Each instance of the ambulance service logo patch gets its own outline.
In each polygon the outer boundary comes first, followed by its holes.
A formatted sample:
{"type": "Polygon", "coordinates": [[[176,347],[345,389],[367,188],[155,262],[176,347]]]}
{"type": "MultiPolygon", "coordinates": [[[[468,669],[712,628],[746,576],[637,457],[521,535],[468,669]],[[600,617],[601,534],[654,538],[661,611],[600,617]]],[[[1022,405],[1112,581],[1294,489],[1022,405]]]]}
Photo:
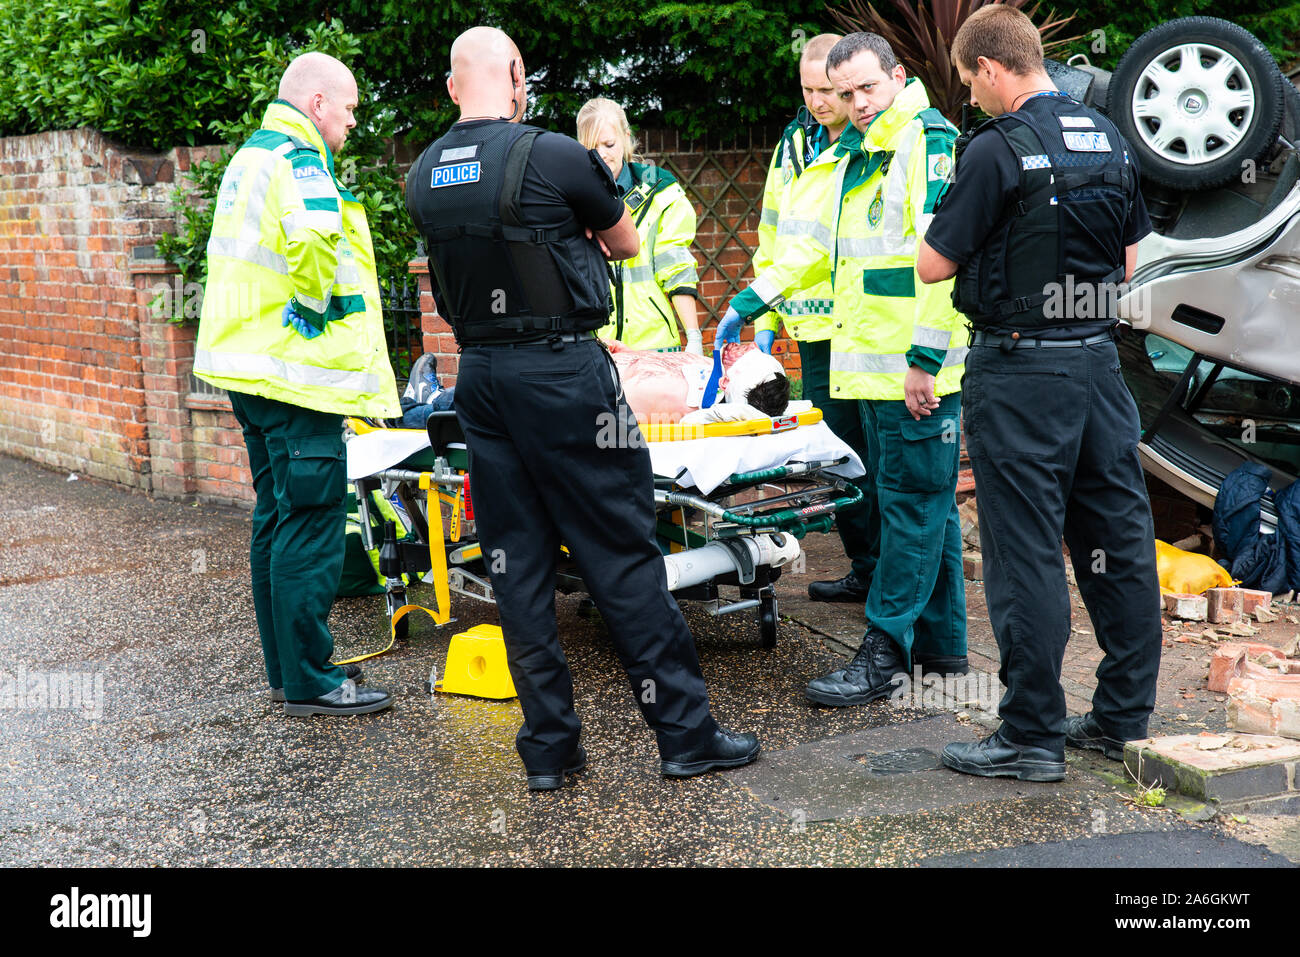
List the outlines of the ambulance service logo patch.
{"type": "Polygon", "coordinates": [[[945,154],[939,154],[931,159],[930,164],[929,179],[935,181],[947,181],[952,169],[952,163],[950,157],[945,154]]]}
{"type": "Polygon", "coordinates": [[[882,187],[878,187],[876,193],[868,209],[868,224],[871,229],[877,228],[880,224],[883,212],[883,204],[882,187]]]}

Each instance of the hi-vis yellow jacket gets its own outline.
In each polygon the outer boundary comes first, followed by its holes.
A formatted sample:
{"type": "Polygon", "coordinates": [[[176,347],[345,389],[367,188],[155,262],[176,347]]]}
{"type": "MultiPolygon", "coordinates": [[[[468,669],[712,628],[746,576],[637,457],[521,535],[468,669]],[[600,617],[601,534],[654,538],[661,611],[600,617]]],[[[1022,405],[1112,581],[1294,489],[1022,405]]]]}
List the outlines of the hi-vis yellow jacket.
{"type": "Polygon", "coordinates": [[[623,199],[642,242],[635,258],[613,264],[614,278],[612,289],[614,312],[609,323],[596,333],[602,338],[620,340],[633,349],[670,351],[680,349],[679,322],[669,297],[680,294],[695,295],[698,283],[697,264],[690,247],[695,238],[697,219],[693,204],[670,172],[654,166],[629,163],[634,185],[623,199]]]}
{"type": "MultiPolygon", "coordinates": [[[[786,127],[780,144],[774,152],[766,179],[758,233],[758,248],[752,259],[753,276],[758,277],[783,257],[782,246],[798,241],[815,219],[826,198],[823,192],[833,186],[833,179],[822,174],[805,181],[805,174],[824,161],[834,164],[834,153],[828,155],[829,137],[824,127],[817,123],[805,107],[801,107],[798,116],[786,127]]],[[[775,306],[773,311],[755,320],[755,329],[776,332],[782,320],[791,339],[806,341],[821,341],[830,338],[833,302],[830,284],[827,280],[810,289],[800,290],[775,306]]]]}
{"type": "Polygon", "coordinates": [[[760,314],[793,292],[830,279],[835,308],[830,363],[830,395],[838,399],[903,400],[903,380],[910,364],[936,375],[935,394],[940,396],[959,391],[967,351],[963,339],[964,321],[951,302],[952,280],[925,286],[916,276],[918,241],[923,237],[952,164],[956,131],[930,104],[921,83],[912,77],[890,107],[875,117],[864,136],[847,128],[836,146],[835,185],[805,240],[783,249],[781,260],[731,302],[743,318],[760,314]]]}
{"type": "Polygon", "coordinates": [[[335,176],[333,156],[313,122],[293,106],[278,99],[268,107],[261,127],[231,159],[219,189],[208,251],[208,274],[196,347],[194,374],[214,385],[320,411],[392,418],[401,414],[392,368],[387,353],[374,255],[364,208],[335,176]],[[292,297],[299,312],[318,323],[326,319],[323,334],[308,340],[282,323],[282,309],[292,297]]]}

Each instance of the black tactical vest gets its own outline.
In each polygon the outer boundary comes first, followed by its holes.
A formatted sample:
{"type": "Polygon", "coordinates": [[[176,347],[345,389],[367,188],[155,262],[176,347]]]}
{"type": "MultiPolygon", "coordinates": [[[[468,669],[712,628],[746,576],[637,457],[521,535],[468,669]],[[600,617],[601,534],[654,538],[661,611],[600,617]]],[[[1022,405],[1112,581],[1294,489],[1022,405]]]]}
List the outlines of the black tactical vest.
{"type": "Polygon", "coordinates": [[[505,121],[454,127],[424,151],[408,172],[406,195],[407,210],[425,239],[438,312],[451,324],[459,345],[537,339],[547,333],[597,330],[609,320],[610,300],[606,262],[599,248],[574,217],[558,228],[540,229],[525,224],[520,206],[520,192],[533,141],[543,130],[505,121]]]}
{"type": "Polygon", "coordinates": [[[1107,117],[1062,94],[1032,97],[1020,110],[991,119],[957,142],[958,176],[962,151],[974,136],[1000,134],[1015,152],[1021,170],[1018,190],[994,227],[985,245],[957,271],[953,302],[976,326],[1025,331],[1077,325],[1091,321],[1112,319],[1117,285],[1125,276],[1124,233],[1136,175],[1119,132],[1107,117]]]}

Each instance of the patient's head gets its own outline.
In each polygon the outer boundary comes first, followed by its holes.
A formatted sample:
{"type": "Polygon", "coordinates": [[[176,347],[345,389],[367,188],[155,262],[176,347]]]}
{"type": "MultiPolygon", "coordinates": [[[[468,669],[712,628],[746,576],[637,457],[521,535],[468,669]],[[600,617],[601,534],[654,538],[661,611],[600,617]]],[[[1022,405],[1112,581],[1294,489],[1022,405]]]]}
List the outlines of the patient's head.
{"type": "Polygon", "coordinates": [[[778,416],[783,414],[788,406],[790,398],[790,381],[784,374],[778,373],[773,377],[760,383],[749,390],[745,398],[746,402],[764,414],[770,416],[778,416]]]}

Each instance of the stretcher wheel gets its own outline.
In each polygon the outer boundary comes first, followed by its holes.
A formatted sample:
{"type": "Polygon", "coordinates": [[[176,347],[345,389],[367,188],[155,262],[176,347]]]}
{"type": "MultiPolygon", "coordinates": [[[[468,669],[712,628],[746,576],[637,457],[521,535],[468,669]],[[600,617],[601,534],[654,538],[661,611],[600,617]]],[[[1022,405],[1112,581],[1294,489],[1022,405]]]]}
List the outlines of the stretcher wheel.
{"type": "MultiPolygon", "coordinates": [[[[395,612],[407,603],[405,589],[385,593],[387,614],[390,623],[395,612]]],[[[394,631],[396,639],[405,640],[409,635],[409,617],[404,617],[395,624],[394,631]]]]}
{"type": "Polygon", "coordinates": [[[776,596],[769,591],[762,597],[758,611],[761,646],[769,649],[775,646],[777,639],[778,615],[776,596]]]}

